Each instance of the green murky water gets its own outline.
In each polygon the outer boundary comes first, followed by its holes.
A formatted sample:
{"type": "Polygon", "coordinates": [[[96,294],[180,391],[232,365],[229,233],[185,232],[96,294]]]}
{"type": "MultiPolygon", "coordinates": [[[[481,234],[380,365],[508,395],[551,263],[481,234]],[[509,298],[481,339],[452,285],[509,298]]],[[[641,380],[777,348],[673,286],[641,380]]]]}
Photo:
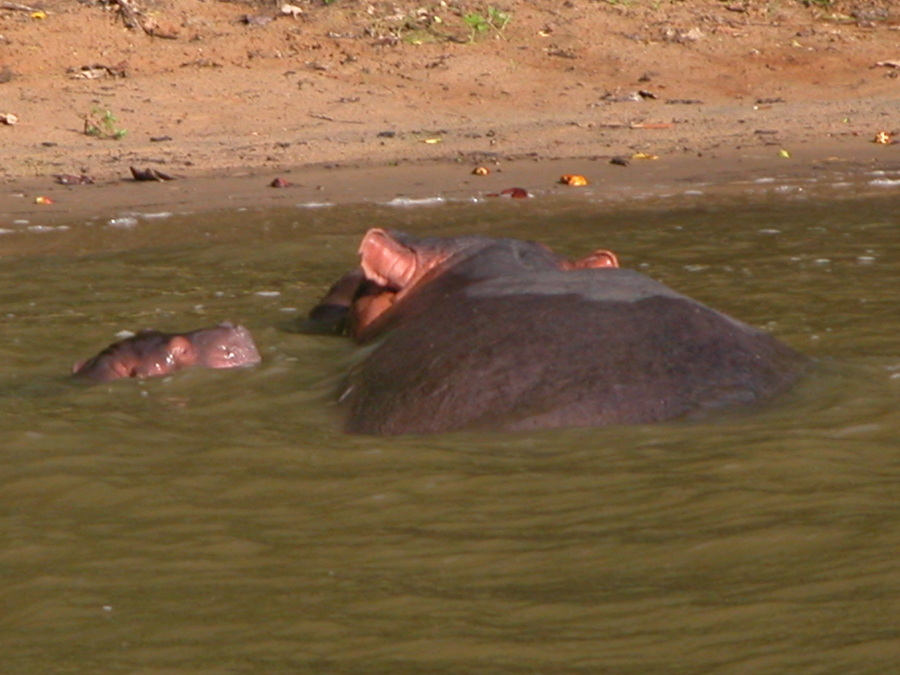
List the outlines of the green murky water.
{"type": "Polygon", "coordinates": [[[3,672],[186,674],[257,673],[628,673],[887,673],[900,656],[900,200],[896,187],[866,200],[822,201],[801,190],[762,187],[720,198],[689,194],[615,204],[545,200],[437,204],[412,208],[377,205],[171,215],[143,214],[131,221],[71,223],[64,229],[35,230],[19,222],[0,235],[3,338],[0,373],[0,650],[3,672]],[[764,411],[691,424],[513,434],[469,434],[385,439],[343,436],[331,394],[354,349],[341,339],[302,335],[289,330],[337,276],[352,264],[360,233],[373,224],[432,234],[478,233],[539,239],[572,256],[603,246],[672,287],[773,333],[819,360],[815,370],[791,395],[764,411]],[[159,380],[79,387],[65,380],[72,362],[96,353],[122,329],[190,330],[225,320],[245,323],[256,336],[265,364],[249,371],[190,371],[159,380]]]}

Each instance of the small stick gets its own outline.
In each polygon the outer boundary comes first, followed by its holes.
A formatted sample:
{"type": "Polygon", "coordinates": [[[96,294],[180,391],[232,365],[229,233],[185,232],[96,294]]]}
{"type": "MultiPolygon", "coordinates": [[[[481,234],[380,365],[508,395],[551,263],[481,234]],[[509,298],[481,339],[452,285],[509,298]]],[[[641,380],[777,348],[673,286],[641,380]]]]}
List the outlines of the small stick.
{"type": "Polygon", "coordinates": [[[350,120],[339,120],[323,114],[308,113],[308,116],[313,118],[320,119],[327,121],[339,123],[358,124],[364,124],[364,121],[350,120]]]}
{"type": "Polygon", "coordinates": [[[37,12],[45,11],[43,10],[26,5],[17,3],[8,2],[0,3],[0,9],[10,10],[14,11],[37,12]]]}

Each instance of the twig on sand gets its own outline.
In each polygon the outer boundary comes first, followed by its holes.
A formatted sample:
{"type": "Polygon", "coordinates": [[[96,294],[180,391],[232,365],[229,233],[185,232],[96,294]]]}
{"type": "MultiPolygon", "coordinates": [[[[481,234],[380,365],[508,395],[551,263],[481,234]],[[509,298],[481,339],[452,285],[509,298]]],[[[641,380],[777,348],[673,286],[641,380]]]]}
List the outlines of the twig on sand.
{"type": "Polygon", "coordinates": [[[310,117],[327,121],[339,123],[356,124],[364,124],[365,122],[357,120],[344,120],[336,119],[332,117],[323,114],[307,113],[310,117]]]}
{"type": "Polygon", "coordinates": [[[129,29],[142,28],[139,18],[140,10],[132,4],[131,0],[115,0],[118,6],[124,22],[129,29]]]}
{"type": "Polygon", "coordinates": [[[15,11],[36,12],[41,12],[45,10],[18,3],[8,2],[2,2],[0,5],[0,9],[15,11]]]}
{"type": "Polygon", "coordinates": [[[149,36],[154,37],[168,39],[177,39],[177,31],[168,30],[162,29],[154,18],[144,16],[142,11],[133,0],[115,0],[115,3],[118,7],[124,23],[130,29],[140,29],[149,36]]]}

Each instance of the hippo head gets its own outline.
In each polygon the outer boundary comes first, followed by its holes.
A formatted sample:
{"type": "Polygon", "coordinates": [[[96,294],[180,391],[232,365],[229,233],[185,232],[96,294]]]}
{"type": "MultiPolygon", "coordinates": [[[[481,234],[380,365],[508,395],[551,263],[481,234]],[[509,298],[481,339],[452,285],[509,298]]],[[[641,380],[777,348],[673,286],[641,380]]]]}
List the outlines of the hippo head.
{"type": "Polygon", "coordinates": [[[250,333],[245,327],[228,322],[224,322],[215,327],[200,330],[181,336],[174,336],[170,342],[170,349],[185,367],[191,365],[198,365],[209,368],[222,369],[257,364],[262,360],[250,333]]]}
{"type": "Polygon", "coordinates": [[[143,378],[167,375],[176,371],[193,366],[219,369],[230,368],[259,363],[261,359],[251,335],[245,327],[225,322],[211,328],[201,329],[182,334],[168,334],[153,330],[144,330],[131,337],[112,344],[91,359],[76,363],[73,367],[73,374],[80,377],[100,381],[109,381],[124,378],[143,378]]]}

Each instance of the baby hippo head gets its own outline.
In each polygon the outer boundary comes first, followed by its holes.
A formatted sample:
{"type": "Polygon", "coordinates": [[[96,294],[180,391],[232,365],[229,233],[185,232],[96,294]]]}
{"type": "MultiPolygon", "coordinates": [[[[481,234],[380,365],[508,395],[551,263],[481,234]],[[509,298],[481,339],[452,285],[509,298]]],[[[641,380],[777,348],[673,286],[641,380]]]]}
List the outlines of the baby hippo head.
{"type": "Polygon", "coordinates": [[[223,322],[217,326],[199,330],[180,336],[174,336],[173,339],[181,338],[172,348],[179,350],[184,366],[197,365],[208,368],[221,369],[258,364],[261,358],[250,332],[245,327],[227,322],[223,322]]]}
{"type": "Polygon", "coordinates": [[[122,378],[144,378],[166,375],[191,366],[220,369],[257,364],[261,359],[252,337],[246,328],[226,322],[210,328],[201,329],[185,333],[169,334],[153,330],[144,330],[131,337],[112,344],[91,359],[76,363],[73,367],[73,373],[77,376],[98,381],[109,381],[122,378]]]}

